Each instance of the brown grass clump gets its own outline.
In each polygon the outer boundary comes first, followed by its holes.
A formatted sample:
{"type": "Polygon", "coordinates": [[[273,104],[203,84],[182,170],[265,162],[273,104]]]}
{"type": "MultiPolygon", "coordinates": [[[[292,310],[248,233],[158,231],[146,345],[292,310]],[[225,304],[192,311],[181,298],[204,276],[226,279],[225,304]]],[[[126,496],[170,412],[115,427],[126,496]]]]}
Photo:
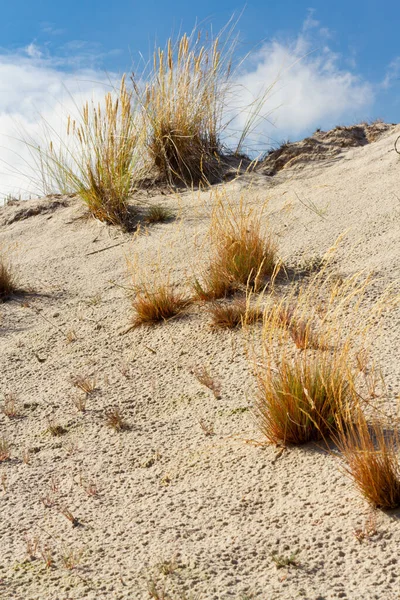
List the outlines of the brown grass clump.
{"type": "Polygon", "coordinates": [[[124,430],[128,429],[128,425],[123,416],[121,411],[119,407],[111,407],[105,411],[105,420],[107,425],[113,429],[118,432],[124,431],[124,430]]]}
{"type": "Polygon", "coordinates": [[[381,418],[377,418],[369,424],[361,410],[359,410],[356,419],[350,422],[347,427],[342,429],[337,443],[343,454],[346,463],[345,468],[362,494],[374,507],[384,509],[392,509],[400,507],[400,473],[399,440],[398,429],[386,430],[381,418]]]}
{"type": "Polygon", "coordinates": [[[352,383],[349,379],[345,368],[345,357],[339,362],[327,354],[316,357],[296,354],[293,359],[283,356],[275,368],[271,363],[258,370],[259,395],[254,407],[258,425],[261,431],[270,442],[277,444],[302,444],[328,437],[336,430],[338,423],[347,418],[351,412],[353,403],[352,383]]]}
{"type": "Polygon", "coordinates": [[[0,302],[7,300],[12,294],[17,291],[16,277],[10,264],[6,259],[4,255],[0,254],[0,302]]]}
{"type": "MultiPolygon", "coordinates": [[[[198,184],[211,182],[220,176],[220,153],[221,147],[219,136],[225,99],[230,73],[230,61],[228,57],[221,55],[219,38],[203,43],[199,30],[194,30],[190,36],[184,34],[175,45],[170,38],[165,51],[159,48],[154,54],[153,69],[144,92],[135,83],[135,88],[143,108],[143,112],[149,132],[148,147],[151,159],[161,177],[170,183],[198,184]]],[[[225,44],[224,55],[230,53],[225,44]]]]}
{"type": "Polygon", "coordinates": [[[64,193],[75,193],[81,197],[94,217],[104,222],[130,228],[130,219],[128,198],[141,165],[142,145],[140,128],[131,92],[127,89],[124,76],[121,81],[119,92],[107,93],[104,100],[104,106],[86,103],[76,120],[68,118],[67,133],[67,141],[58,138],[56,146],[51,140],[47,152],[37,147],[45,192],[54,192],[54,187],[64,193]]]}
{"type": "Polygon", "coordinates": [[[10,446],[8,440],[7,441],[4,437],[0,438],[0,462],[7,461],[10,457],[10,446]]]}
{"type": "Polygon", "coordinates": [[[133,301],[132,305],[134,312],[133,326],[136,327],[142,325],[150,325],[169,320],[182,312],[189,303],[188,299],[178,292],[168,283],[162,283],[158,284],[154,283],[154,287],[151,288],[148,284],[141,284],[133,301]]]}
{"type": "Polygon", "coordinates": [[[263,207],[257,213],[246,207],[242,198],[238,206],[233,206],[225,196],[217,196],[217,201],[214,208],[211,220],[210,233],[212,249],[212,254],[209,267],[202,277],[203,283],[196,279],[194,286],[196,296],[201,300],[214,300],[227,296],[240,286],[249,287],[257,291],[264,285],[266,277],[273,275],[277,267],[276,247],[271,237],[263,233],[263,207]]]}
{"type": "Polygon", "coordinates": [[[260,308],[249,306],[245,299],[236,299],[229,304],[214,303],[209,307],[208,311],[211,317],[211,326],[215,329],[232,329],[241,327],[248,324],[252,324],[262,320],[263,312],[260,308]]]}

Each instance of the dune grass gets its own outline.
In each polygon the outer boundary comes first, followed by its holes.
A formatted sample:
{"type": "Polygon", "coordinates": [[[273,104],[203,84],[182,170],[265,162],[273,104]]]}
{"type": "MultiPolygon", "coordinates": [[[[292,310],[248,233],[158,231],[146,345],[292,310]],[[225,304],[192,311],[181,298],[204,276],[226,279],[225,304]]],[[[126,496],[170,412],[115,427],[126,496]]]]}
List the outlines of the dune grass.
{"type": "Polygon", "coordinates": [[[48,152],[38,148],[44,186],[48,190],[57,189],[64,193],[73,193],[80,196],[93,216],[101,221],[126,228],[130,227],[129,197],[134,187],[136,179],[140,178],[142,163],[143,133],[137,113],[132,93],[127,87],[123,76],[118,91],[106,93],[103,105],[86,102],[76,119],[68,118],[66,140],[60,139],[50,140],[48,152]]]}
{"type": "Polygon", "coordinates": [[[359,410],[355,419],[351,421],[341,430],[337,441],[344,458],[346,471],[362,494],[374,507],[384,509],[393,509],[400,507],[400,455],[399,436],[397,423],[394,419],[394,427],[385,427],[382,416],[375,417],[369,424],[363,412],[359,410]]]}
{"type": "Polygon", "coordinates": [[[169,38],[165,49],[158,48],[154,54],[153,66],[143,90],[139,83],[134,82],[135,89],[142,107],[148,133],[147,142],[150,158],[160,177],[171,184],[182,183],[189,185],[212,182],[220,176],[221,148],[220,137],[224,104],[231,72],[231,49],[221,43],[219,37],[203,39],[200,30],[194,29],[190,35],[184,34],[175,42],[169,38]]]}

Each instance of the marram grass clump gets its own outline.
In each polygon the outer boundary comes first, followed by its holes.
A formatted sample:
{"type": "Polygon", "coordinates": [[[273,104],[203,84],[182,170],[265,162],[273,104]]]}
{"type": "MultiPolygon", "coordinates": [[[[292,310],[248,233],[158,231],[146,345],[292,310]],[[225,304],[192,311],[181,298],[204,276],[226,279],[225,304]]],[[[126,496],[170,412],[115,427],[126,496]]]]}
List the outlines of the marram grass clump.
{"type": "Polygon", "coordinates": [[[0,253],[0,302],[7,300],[17,289],[16,277],[14,272],[10,263],[5,256],[0,253]]]}
{"type": "Polygon", "coordinates": [[[297,445],[326,438],[336,431],[339,423],[349,418],[354,402],[353,388],[343,359],[338,361],[327,353],[316,356],[311,356],[305,353],[298,353],[291,357],[282,355],[278,364],[267,363],[258,368],[257,376],[259,391],[254,409],[259,429],[269,442],[281,445],[293,444],[297,445]]]}

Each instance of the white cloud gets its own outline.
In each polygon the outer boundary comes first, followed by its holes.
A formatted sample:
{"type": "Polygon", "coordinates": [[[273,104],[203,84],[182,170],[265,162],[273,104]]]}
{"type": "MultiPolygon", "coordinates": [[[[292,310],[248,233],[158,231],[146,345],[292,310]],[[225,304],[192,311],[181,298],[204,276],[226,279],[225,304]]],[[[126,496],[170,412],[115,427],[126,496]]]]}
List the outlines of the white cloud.
{"type": "MultiPolygon", "coordinates": [[[[329,128],[341,123],[356,120],[372,107],[374,99],[374,90],[372,85],[350,71],[340,67],[340,56],[335,53],[324,43],[318,45],[316,40],[311,40],[305,32],[319,25],[310,12],[301,33],[293,43],[287,43],[276,40],[265,44],[253,58],[250,65],[238,78],[239,89],[237,101],[242,106],[248,105],[264,92],[271,83],[275,82],[268,96],[257,130],[247,150],[255,150],[266,149],[266,144],[282,140],[286,138],[295,139],[308,134],[316,127],[329,128]]],[[[233,126],[240,130],[246,119],[246,111],[234,121],[233,126]]],[[[319,40],[326,37],[326,30],[319,31],[319,40]]]]}
{"type": "MultiPolygon", "coordinates": [[[[65,135],[67,114],[75,115],[78,108],[88,99],[92,98],[98,100],[103,97],[105,92],[110,90],[110,81],[116,81],[116,74],[107,74],[97,68],[74,68],[67,71],[63,68],[63,59],[59,57],[51,58],[43,58],[44,54],[33,50],[29,53],[24,50],[16,53],[0,54],[0,199],[8,194],[21,195],[25,197],[30,194],[41,193],[39,176],[30,152],[22,138],[42,142],[44,130],[43,123],[54,132],[54,137],[65,135]]],[[[68,65],[72,59],[68,57],[65,61],[68,65]]]]}
{"type": "Polygon", "coordinates": [[[393,85],[395,81],[400,82],[400,56],[398,56],[393,60],[391,62],[387,68],[385,77],[381,85],[383,89],[389,89],[393,85]]]}
{"type": "Polygon", "coordinates": [[[43,55],[41,51],[38,46],[34,43],[32,41],[32,43],[28,45],[25,49],[26,54],[31,58],[38,59],[40,59],[43,55]]]}

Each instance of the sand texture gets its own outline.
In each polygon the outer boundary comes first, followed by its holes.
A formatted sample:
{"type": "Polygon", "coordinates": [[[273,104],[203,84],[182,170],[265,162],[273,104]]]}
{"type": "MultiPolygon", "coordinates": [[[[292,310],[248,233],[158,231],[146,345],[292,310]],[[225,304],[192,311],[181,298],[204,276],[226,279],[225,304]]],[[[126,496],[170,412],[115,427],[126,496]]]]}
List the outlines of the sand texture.
{"type": "MultiPolygon", "coordinates": [[[[146,272],[150,279],[165,271],[183,291],[207,257],[204,244],[214,190],[167,195],[143,194],[141,201],[165,204],[175,212],[176,220],[141,228],[139,235],[123,233],[86,217],[80,199],[60,196],[10,204],[0,209],[0,244],[9,249],[22,288],[29,291],[0,305],[0,405],[4,394],[14,394],[21,414],[13,420],[0,412],[0,434],[10,442],[11,458],[0,463],[0,598],[7,600],[131,600],[153,598],[168,600],[258,599],[263,600],[395,600],[400,598],[400,511],[375,515],[342,470],[339,456],[313,444],[284,450],[265,444],[251,416],[256,384],[243,330],[212,331],[205,305],[193,305],[184,316],[152,328],[129,329],[132,317],[129,269],[146,272]],[[71,381],[79,375],[91,379],[96,387],[86,400],[86,412],[79,412],[74,403],[85,395],[71,381]],[[129,427],[118,433],[107,425],[105,415],[109,408],[118,406],[129,427]],[[207,368],[221,388],[215,395],[197,380],[192,369],[207,368]],[[376,531],[369,540],[359,541],[354,532],[376,517],[376,531]],[[272,558],[274,552],[286,557],[295,553],[298,565],[278,568],[272,558]],[[27,539],[37,546],[35,560],[27,560],[27,539]],[[54,565],[47,569],[40,553],[52,553],[54,565]],[[77,558],[74,569],[66,568],[67,556],[77,558]],[[48,427],[59,425],[58,435],[52,435],[48,427]],[[66,509],[77,519],[73,524],[65,515],[66,509]],[[22,460],[29,448],[29,465],[22,460]]],[[[343,278],[363,269],[378,277],[368,300],[389,284],[400,286],[400,158],[393,149],[400,127],[390,126],[369,143],[335,146],[326,157],[274,170],[266,166],[220,186],[234,203],[242,197],[255,208],[268,199],[268,219],[287,271],[321,256],[344,234],[334,258],[334,267],[343,278]]],[[[400,391],[400,310],[394,309],[374,334],[373,357],[380,364],[389,391],[381,401],[392,411],[400,391]]]]}

